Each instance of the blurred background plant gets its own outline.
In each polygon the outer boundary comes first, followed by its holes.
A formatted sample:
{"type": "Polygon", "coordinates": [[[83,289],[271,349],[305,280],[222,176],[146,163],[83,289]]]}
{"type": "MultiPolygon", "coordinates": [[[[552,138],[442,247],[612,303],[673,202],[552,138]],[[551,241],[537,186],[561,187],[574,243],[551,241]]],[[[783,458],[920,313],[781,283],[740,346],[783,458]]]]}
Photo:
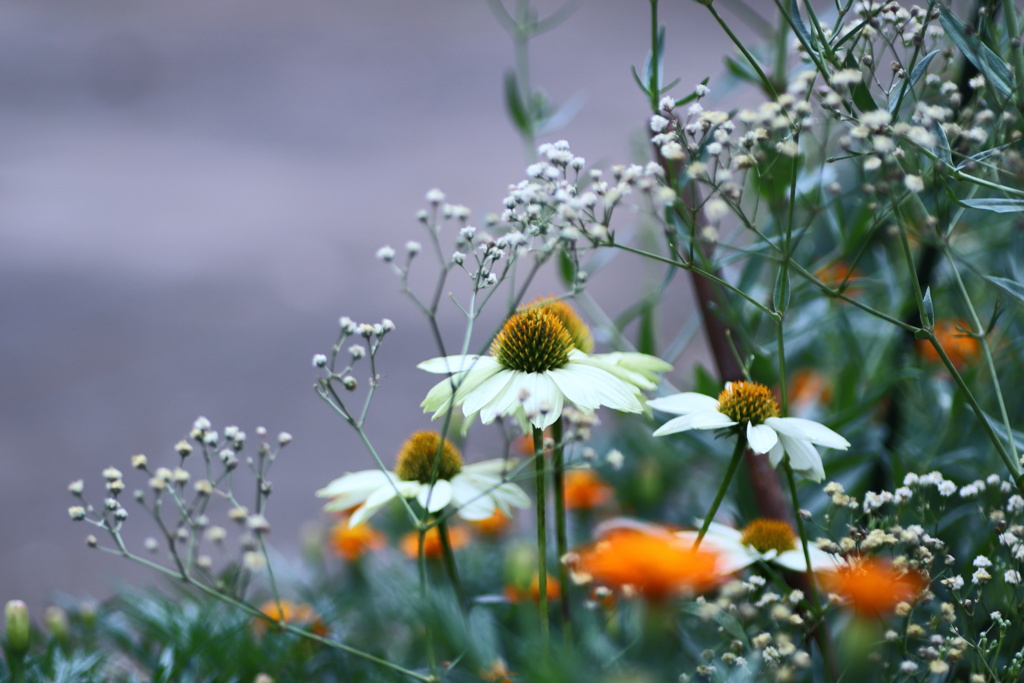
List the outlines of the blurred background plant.
{"type": "MultiPolygon", "coordinates": [[[[100,526],[117,552],[173,576],[180,585],[125,595],[99,607],[52,610],[34,637],[24,605],[8,604],[5,649],[10,679],[125,680],[687,680],[927,680],[936,675],[974,681],[1016,681],[1024,668],[1024,639],[1017,630],[1024,543],[1019,397],[1009,388],[1020,367],[1020,157],[1024,62],[1014,2],[902,7],[896,2],[776,3],[774,24],[747,8],[761,35],[758,44],[739,39],[712,3],[701,2],[736,48],[725,73],[689,89],[669,80],[662,66],[672,35],[650,0],[650,55],[633,75],[650,110],[637,162],[597,170],[562,141],[542,144],[524,179],[511,186],[502,211],[471,224],[471,213],[432,190],[419,220],[429,242],[379,250],[425,317],[438,356],[487,352],[497,331],[475,324],[484,305],[518,316],[541,268],[555,266],[567,301],[578,308],[607,352],[599,362],[639,391],[657,385],[657,373],[630,366],[622,354],[650,353],[677,365],[655,392],[672,396],[676,386],[715,398],[729,380],[772,387],[777,415],[821,421],[851,442],[847,452],[823,451],[825,481],[752,449],[739,429],[729,469],[726,445],[707,431],[652,437],[664,415],[601,412],[599,422],[579,400],[545,433],[536,412],[491,415],[459,405],[464,374],[456,372],[436,424],[463,450],[508,463],[478,495],[554,477],[555,531],[544,522],[546,491],[537,488],[537,544],[530,542],[529,515],[508,519],[510,510],[456,524],[454,515],[474,501],[433,506],[430,498],[457,475],[434,469],[414,484],[397,470],[380,495],[401,498],[364,525],[346,515],[310,534],[302,561],[282,561],[266,547],[266,468],[277,450],[261,445],[251,461],[256,501],[241,513],[232,475],[241,449],[236,428],[220,437],[205,421],[193,429],[210,490],[194,485],[179,444],[177,470],[131,461],[149,477],[150,494],[136,495],[162,531],[161,563],[144,559],[120,542],[125,484],[117,468],[105,469],[106,500],[92,509],[83,498],[69,515],[100,526]],[[614,272],[624,259],[641,259],[656,285],[634,287],[635,307],[614,317],[586,290],[592,278],[614,272]],[[239,528],[236,553],[206,560],[197,545],[213,490],[239,528]],[[710,536],[699,554],[680,530],[715,515],[739,529],[745,565],[721,570],[727,547],[710,536]],[[689,271],[700,313],[680,322],[664,314],[681,306],[670,284],[689,271]],[[727,111],[711,107],[718,84],[742,86],[747,102],[727,111]],[[714,366],[676,364],[703,332],[712,352],[714,366]],[[430,255],[438,273],[426,296],[412,273],[430,255]],[[466,320],[461,330],[439,321],[438,311],[455,302],[466,320]],[[169,525],[157,511],[161,494],[172,498],[176,521],[169,525]],[[811,562],[811,547],[834,559],[831,567],[811,562]],[[98,660],[99,647],[118,653],[98,660]]],[[[389,380],[380,340],[395,328],[386,321],[361,326],[343,317],[336,346],[314,358],[320,395],[358,434],[382,472],[392,467],[361,428],[379,384],[389,380]],[[371,346],[359,352],[341,348],[357,330],[371,346]]],[[[528,148],[572,117],[530,86],[528,40],[564,17],[542,18],[525,2],[494,9],[516,42],[516,66],[505,81],[509,115],[528,148]]]]}

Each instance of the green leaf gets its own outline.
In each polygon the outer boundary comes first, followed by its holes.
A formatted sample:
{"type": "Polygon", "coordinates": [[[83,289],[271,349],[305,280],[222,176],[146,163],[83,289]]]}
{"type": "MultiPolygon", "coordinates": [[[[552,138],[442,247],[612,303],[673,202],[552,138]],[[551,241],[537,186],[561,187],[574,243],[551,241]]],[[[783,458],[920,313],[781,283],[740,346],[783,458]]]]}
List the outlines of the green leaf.
{"type": "Polygon", "coordinates": [[[509,69],[505,76],[505,99],[506,109],[515,126],[519,132],[525,135],[531,135],[533,126],[521,95],[515,72],[509,69]]]}
{"type": "Polygon", "coordinates": [[[1024,211],[1024,199],[992,198],[986,198],[982,199],[976,199],[962,200],[960,203],[965,207],[989,211],[997,213],[1011,213],[1024,211]]]}
{"type": "Polygon", "coordinates": [[[922,320],[923,326],[930,329],[933,325],[935,319],[933,302],[929,286],[925,291],[923,301],[924,320],[922,320]]]}
{"type": "Polygon", "coordinates": [[[566,250],[560,250],[558,254],[559,275],[566,286],[571,287],[575,284],[576,269],[576,265],[566,250]]]}
{"type": "MultiPolygon", "coordinates": [[[[861,112],[866,112],[878,110],[879,108],[875,102],[866,83],[862,80],[851,88],[851,95],[854,103],[861,112]]],[[[844,67],[848,69],[860,70],[860,66],[852,52],[845,58],[844,67]]]]}
{"type": "MultiPolygon", "coordinates": [[[[713,617],[723,631],[734,639],[743,643],[745,648],[749,648],[749,641],[745,631],[742,626],[736,618],[723,610],[719,609],[714,612],[713,617]]],[[[686,603],[680,606],[680,611],[685,614],[699,618],[703,620],[707,612],[707,605],[699,605],[695,603],[686,603]]]]}
{"type": "Polygon", "coordinates": [[[800,14],[798,5],[796,0],[790,0],[789,15],[789,22],[805,48],[812,53],[817,54],[817,50],[812,36],[809,31],[800,14]]]}
{"type": "Polygon", "coordinates": [[[935,121],[932,125],[932,132],[936,135],[937,141],[934,152],[941,162],[947,165],[952,165],[952,159],[950,147],[948,139],[943,128],[939,122],[935,121]]]}
{"type": "Polygon", "coordinates": [[[939,50],[933,50],[923,57],[915,66],[910,74],[910,78],[904,81],[897,97],[890,100],[888,109],[890,114],[895,114],[897,105],[902,102],[905,96],[917,83],[926,72],[931,62],[940,52],[939,50]]]}
{"type": "Polygon", "coordinates": [[[785,313],[789,306],[791,293],[790,280],[788,267],[783,266],[779,268],[773,292],[773,306],[775,311],[781,314],[785,313]]]}
{"type": "Polygon", "coordinates": [[[1024,286],[1019,282],[1005,278],[985,275],[984,278],[1004,291],[1016,299],[1019,304],[1024,304],[1024,286]]]}
{"type": "Polygon", "coordinates": [[[946,33],[964,55],[985,77],[987,81],[1005,97],[1010,97],[1014,91],[1013,76],[1003,60],[984,44],[976,34],[964,24],[948,8],[940,6],[940,22],[946,33]]]}
{"type": "Polygon", "coordinates": [[[656,331],[656,327],[654,319],[656,307],[652,304],[647,304],[641,313],[637,349],[639,352],[651,355],[657,355],[656,331]]]}

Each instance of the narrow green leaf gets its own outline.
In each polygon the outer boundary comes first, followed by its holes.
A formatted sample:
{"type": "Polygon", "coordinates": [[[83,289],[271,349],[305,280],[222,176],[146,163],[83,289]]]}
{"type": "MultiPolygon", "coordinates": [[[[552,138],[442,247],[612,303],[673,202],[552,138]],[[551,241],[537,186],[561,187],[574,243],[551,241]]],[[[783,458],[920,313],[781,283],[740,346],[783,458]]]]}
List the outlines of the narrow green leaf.
{"type": "Polygon", "coordinates": [[[1015,298],[1019,304],[1024,304],[1024,284],[1016,281],[1005,278],[993,276],[982,276],[987,280],[1015,298]]]}
{"type": "Polygon", "coordinates": [[[952,166],[952,157],[948,138],[943,128],[939,122],[934,121],[931,128],[936,137],[937,141],[936,145],[933,151],[939,159],[941,161],[948,166],[952,166]]]}
{"type": "Polygon", "coordinates": [[[558,256],[559,274],[564,284],[570,287],[575,284],[576,266],[566,250],[560,250],[558,256]]]}
{"type": "Polygon", "coordinates": [[[532,122],[526,108],[520,92],[516,76],[514,71],[508,70],[505,76],[505,102],[507,111],[514,124],[521,134],[528,135],[532,133],[532,122]]]}
{"type": "Polygon", "coordinates": [[[639,352],[651,355],[657,355],[657,350],[655,316],[655,306],[649,304],[645,306],[641,314],[637,349],[639,352]]]}
{"type": "Polygon", "coordinates": [[[935,321],[934,308],[930,288],[929,286],[925,291],[923,298],[923,303],[924,319],[922,322],[923,327],[931,329],[935,321]]]}
{"type": "Polygon", "coordinates": [[[970,31],[948,8],[940,6],[940,22],[946,33],[964,55],[985,77],[990,84],[1006,97],[1010,97],[1013,92],[1013,76],[1003,60],[996,55],[989,47],[983,44],[977,35],[970,31]]]}
{"type": "Polygon", "coordinates": [[[796,0],[790,0],[789,15],[789,20],[792,27],[806,49],[816,54],[818,51],[812,36],[809,31],[800,14],[798,5],[796,0]]]}
{"type": "MultiPolygon", "coordinates": [[[[861,112],[866,112],[878,110],[879,108],[875,102],[866,83],[862,80],[851,88],[851,95],[854,103],[861,112]]],[[[860,66],[851,52],[847,57],[844,63],[844,68],[860,70],[860,66]]]]}
{"type": "Polygon", "coordinates": [[[888,109],[890,114],[895,114],[897,105],[902,102],[905,96],[917,83],[925,74],[932,60],[940,53],[939,50],[933,50],[923,57],[915,66],[910,75],[909,79],[904,80],[898,96],[890,100],[888,109]]]}
{"type": "Polygon", "coordinates": [[[989,211],[997,213],[1011,213],[1024,211],[1024,199],[994,198],[985,198],[981,199],[976,199],[962,200],[960,203],[965,207],[989,211]]]}
{"type": "Polygon", "coordinates": [[[631,66],[631,71],[634,79],[637,84],[641,90],[644,94],[649,96],[650,94],[647,84],[643,82],[635,67],[636,66],[631,66]]]}

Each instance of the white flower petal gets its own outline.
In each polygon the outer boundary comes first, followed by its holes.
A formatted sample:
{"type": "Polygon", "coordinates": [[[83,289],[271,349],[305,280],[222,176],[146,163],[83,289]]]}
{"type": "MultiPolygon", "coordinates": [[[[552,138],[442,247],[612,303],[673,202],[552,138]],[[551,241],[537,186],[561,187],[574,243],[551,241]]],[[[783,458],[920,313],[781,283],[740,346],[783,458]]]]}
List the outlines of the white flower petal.
{"type": "Polygon", "coordinates": [[[717,411],[719,402],[713,397],[693,392],[684,392],[647,401],[649,406],[658,411],[680,415],[685,415],[698,412],[717,411]]]}
{"type": "Polygon", "coordinates": [[[523,375],[522,387],[528,394],[522,405],[524,410],[534,427],[542,430],[551,425],[560,417],[564,401],[562,392],[551,378],[545,373],[527,373],[523,375]]]}
{"type": "Polygon", "coordinates": [[[724,414],[720,413],[716,410],[687,414],[668,421],[654,432],[654,436],[660,436],[695,429],[714,429],[728,427],[737,424],[724,414]]]}
{"type": "Polygon", "coordinates": [[[781,434],[831,448],[845,450],[850,447],[850,443],[838,433],[819,423],[808,419],[791,417],[783,418],[777,418],[771,417],[764,422],[781,434]]]}
{"type": "Polygon", "coordinates": [[[493,514],[496,503],[488,492],[491,488],[490,484],[496,484],[497,481],[485,479],[482,486],[479,479],[461,473],[453,478],[452,483],[453,499],[460,517],[470,520],[476,520],[485,519],[493,514]]]}
{"type": "Polygon", "coordinates": [[[822,481],[825,477],[822,461],[820,455],[812,444],[806,441],[792,438],[780,432],[780,441],[789,457],[791,466],[795,472],[813,481],[818,482],[822,481]]]}
{"type": "Polygon", "coordinates": [[[453,374],[479,368],[483,364],[485,364],[490,357],[481,357],[475,354],[457,355],[435,358],[419,363],[416,367],[425,371],[436,374],[453,374]]]}
{"type": "Polygon", "coordinates": [[[524,509],[531,507],[532,501],[522,488],[518,485],[510,482],[506,482],[497,487],[491,495],[500,506],[524,509]]]}
{"type": "Polygon", "coordinates": [[[748,422],[747,433],[747,442],[748,446],[754,453],[759,454],[767,453],[778,443],[779,439],[777,434],[768,424],[754,425],[748,422]]]}
{"type": "Polygon", "coordinates": [[[452,500],[453,494],[453,485],[447,480],[439,479],[432,487],[425,485],[421,487],[417,495],[417,500],[419,504],[430,512],[436,512],[444,508],[452,500]]]}
{"type": "Polygon", "coordinates": [[[478,475],[489,475],[498,477],[514,468],[518,463],[514,460],[502,458],[492,459],[464,465],[461,470],[462,473],[478,475]]]}
{"type": "Polygon", "coordinates": [[[332,499],[326,504],[324,509],[328,511],[341,511],[363,503],[366,499],[378,489],[386,486],[390,487],[392,481],[398,481],[397,476],[392,473],[383,471],[379,470],[367,470],[349,474],[332,481],[324,488],[317,491],[316,495],[320,497],[328,497],[332,499]]]}
{"type": "Polygon", "coordinates": [[[778,443],[772,448],[769,454],[770,463],[773,468],[777,468],[786,453],[780,438],[778,443]]]}
{"type": "Polygon", "coordinates": [[[584,363],[571,363],[564,367],[546,373],[558,387],[566,398],[584,412],[591,412],[603,405],[625,412],[642,412],[642,405],[634,393],[635,389],[633,385],[602,368],[584,363]]]}
{"type": "Polygon", "coordinates": [[[408,497],[414,496],[422,485],[418,482],[412,482],[400,481],[395,484],[389,483],[379,488],[371,494],[361,506],[354,511],[349,521],[349,526],[354,527],[370,518],[382,507],[392,500],[397,495],[408,497]]]}
{"type": "MultiPolygon", "coordinates": [[[[781,552],[773,561],[782,567],[799,572],[807,572],[807,567],[803,551],[797,539],[798,548],[781,552]]],[[[834,570],[840,566],[843,561],[839,557],[825,552],[811,544],[808,549],[812,567],[815,571],[824,570],[834,570]]]]}
{"type": "Polygon", "coordinates": [[[500,371],[484,380],[469,393],[462,402],[463,410],[466,415],[479,412],[481,420],[485,425],[493,421],[497,413],[489,409],[489,404],[499,397],[514,377],[514,373],[510,371],[500,371]]]}

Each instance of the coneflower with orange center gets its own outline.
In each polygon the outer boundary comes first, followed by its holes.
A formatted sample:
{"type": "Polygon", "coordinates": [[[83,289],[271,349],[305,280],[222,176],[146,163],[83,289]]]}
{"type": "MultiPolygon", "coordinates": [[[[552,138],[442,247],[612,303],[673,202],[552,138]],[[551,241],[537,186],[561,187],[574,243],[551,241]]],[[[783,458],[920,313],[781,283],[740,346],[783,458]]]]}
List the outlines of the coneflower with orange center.
{"type": "Polygon", "coordinates": [[[566,555],[563,559],[574,581],[579,584],[594,583],[622,592],[626,596],[639,595],[649,600],[660,601],[677,596],[687,596],[707,592],[724,582],[729,575],[722,571],[723,559],[714,549],[702,547],[694,551],[692,540],[680,538],[670,530],[645,524],[634,527],[618,527],[610,529],[596,542],[566,555]]]}
{"type": "Polygon", "coordinates": [[[820,579],[826,590],[841,597],[849,608],[861,617],[880,617],[895,610],[898,604],[905,602],[911,603],[929,586],[926,577],[914,571],[902,571],[885,561],[872,558],[864,558],[859,561],[834,571],[820,573],[820,579]]]}

